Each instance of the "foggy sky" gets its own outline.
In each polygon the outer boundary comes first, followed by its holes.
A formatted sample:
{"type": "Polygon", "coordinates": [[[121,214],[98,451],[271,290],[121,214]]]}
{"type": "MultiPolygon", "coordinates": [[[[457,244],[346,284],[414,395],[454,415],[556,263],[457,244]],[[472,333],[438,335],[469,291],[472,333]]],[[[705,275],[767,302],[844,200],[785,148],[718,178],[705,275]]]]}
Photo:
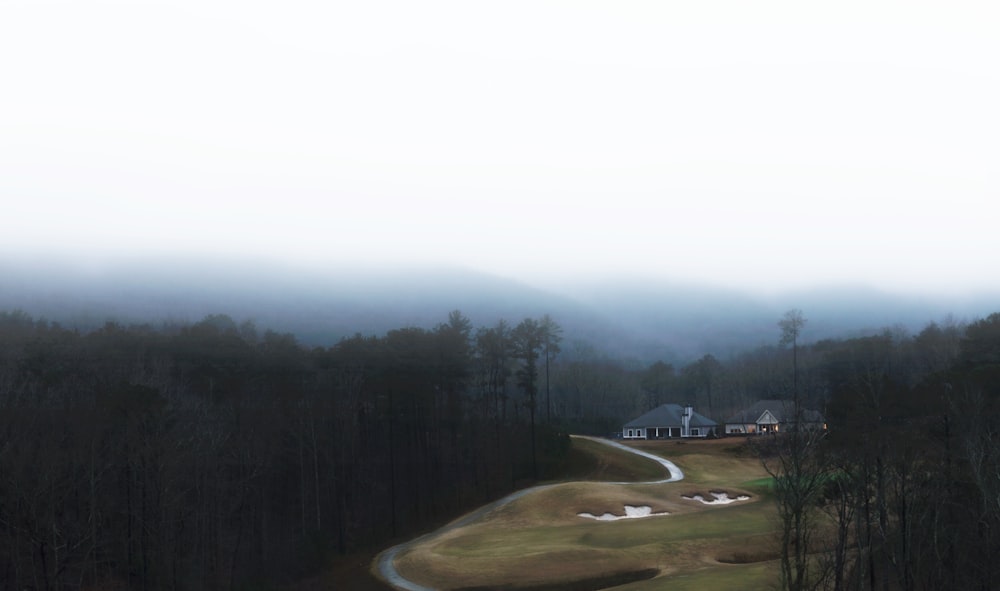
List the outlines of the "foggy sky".
{"type": "Polygon", "coordinates": [[[0,255],[13,259],[52,254],[78,260],[191,254],[318,263],[451,263],[540,283],[569,277],[638,274],[762,290],[847,282],[888,288],[959,292],[1000,286],[995,270],[1000,243],[996,220],[1000,87],[1000,17],[992,2],[516,2],[170,2],[17,1],[0,3],[0,255]]]}

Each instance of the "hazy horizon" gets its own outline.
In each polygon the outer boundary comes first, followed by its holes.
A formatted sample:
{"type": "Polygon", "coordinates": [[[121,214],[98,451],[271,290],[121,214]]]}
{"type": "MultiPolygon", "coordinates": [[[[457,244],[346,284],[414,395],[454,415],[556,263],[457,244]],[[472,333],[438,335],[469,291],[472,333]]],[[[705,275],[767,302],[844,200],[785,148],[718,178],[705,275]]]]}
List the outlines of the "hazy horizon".
{"type": "Polygon", "coordinates": [[[686,363],[710,353],[722,359],[777,342],[778,320],[788,309],[801,308],[809,322],[801,342],[835,340],[882,333],[917,334],[933,322],[941,326],[963,325],[997,311],[998,293],[935,296],[884,292],[872,288],[844,285],[767,294],[633,277],[602,281],[595,277],[556,288],[539,287],[519,280],[452,267],[397,267],[391,270],[359,266],[315,269],[267,264],[249,259],[239,263],[193,259],[168,265],[136,260],[132,266],[99,264],[58,268],[0,261],[0,312],[20,310],[34,317],[89,332],[109,322],[174,326],[195,323],[211,315],[224,314],[238,322],[251,321],[260,329],[292,334],[305,346],[331,346],[355,334],[378,336],[402,327],[432,329],[447,319],[449,313],[458,309],[476,327],[494,326],[500,319],[512,322],[548,314],[565,328],[566,356],[587,358],[603,355],[624,361],[686,363]]]}
{"type": "Polygon", "coordinates": [[[160,253],[132,254],[125,253],[83,254],[32,253],[25,255],[0,257],[0,269],[18,270],[21,277],[36,277],[40,280],[80,280],[97,283],[117,277],[155,275],[183,277],[194,286],[198,277],[217,282],[224,273],[250,280],[254,277],[336,281],[340,277],[386,280],[416,276],[421,274],[477,277],[523,285],[527,289],[568,296],[579,296],[610,288],[649,290],[669,289],[698,290],[737,294],[761,301],[768,301],[812,293],[864,292],[892,297],[925,298],[939,302],[962,301],[971,298],[1000,296],[1000,285],[966,285],[960,289],[929,286],[892,285],[860,279],[818,279],[808,282],[737,285],[723,279],[699,278],[629,270],[570,273],[517,273],[446,261],[423,261],[419,262],[348,260],[313,261],[263,255],[203,253],[160,253]]]}
{"type": "Polygon", "coordinates": [[[0,220],[0,260],[55,260],[91,270],[119,261],[201,259],[272,262],[306,270],[332,265],[466,268],[547,288],[613,278],[642,278],[770,294],[826,286],[865,286],[884,291],[954,297],[1000,290],[1000,276],[993,272],[1000,243],[992,213],[998,190],[1000,75],[992,57],[1000,54],[998,7],[988,3],[962,2],[939,6],[896,2],[845,2],[821,7],[769,0],[763,3],[714,2],[683,6],[658,3],[513,2],[494,6],[459,2],[334,4],[303,1],[272,6],[231,2],[11,2],[0,5],[0,189],[6,208],[0,220]]]}

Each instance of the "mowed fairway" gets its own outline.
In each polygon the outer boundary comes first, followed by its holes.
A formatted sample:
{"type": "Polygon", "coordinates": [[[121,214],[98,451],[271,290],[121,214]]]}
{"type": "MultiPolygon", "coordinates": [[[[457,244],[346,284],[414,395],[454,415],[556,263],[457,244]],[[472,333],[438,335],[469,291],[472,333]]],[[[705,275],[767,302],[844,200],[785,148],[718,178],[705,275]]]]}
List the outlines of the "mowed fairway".
{"type": "Polygon", "coordinates": [[[762,479],[767,476],[756,457],[743,452],[744,442],[740,439],[638,442],[633,446],[675,462],[686,474],[683,481],[659,484],[621,484],[616,481],[663,479],[665,471],[654,462],[587,439],[572,439],[577,459],[592,468],[586,472],[593,481],[561,483],[526,495],[468,525],[434,535],[401,554],[396,561],[397,570],[408,579],[434,589],[599,589],[616,585],[621,590],[766,588],[776,580],[774,507],[762,479]],[[668,515],[613,521],[600,521],[579,517],[579,513],[624,515],[624,505],[645,506],[668,515]],[[748,495],[752,499],[725,505],[707,505],[681,497],[701,494],[709,499],[712,491],[748,495]]]}

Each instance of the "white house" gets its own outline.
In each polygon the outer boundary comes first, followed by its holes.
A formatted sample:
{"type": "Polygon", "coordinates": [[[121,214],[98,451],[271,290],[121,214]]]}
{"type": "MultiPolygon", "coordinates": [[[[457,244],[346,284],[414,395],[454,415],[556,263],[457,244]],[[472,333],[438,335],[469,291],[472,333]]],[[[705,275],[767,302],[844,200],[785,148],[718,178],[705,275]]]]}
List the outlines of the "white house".
{"type": "Polygon", "coordinates": [[[689,406],[682,407],[677,404],[664,404],[625,424],[622,430],[623,439],[703,438],[715,434],[718,424],[710,419],[693,411],[693,407],[689,406]]]}
{"type": "MultiPolygon", "coordinates": [[[[761,400],[750,407],[737,413],[725,421],[725,434],[760,434],[783,431],[794,427],[796,423],[793,402],[789,400],[761,400]]],[[[813,410],[801,410],[801,420],[803,429],[807,430],[826,429],[825,420],[820,412],[813,410]]]]}

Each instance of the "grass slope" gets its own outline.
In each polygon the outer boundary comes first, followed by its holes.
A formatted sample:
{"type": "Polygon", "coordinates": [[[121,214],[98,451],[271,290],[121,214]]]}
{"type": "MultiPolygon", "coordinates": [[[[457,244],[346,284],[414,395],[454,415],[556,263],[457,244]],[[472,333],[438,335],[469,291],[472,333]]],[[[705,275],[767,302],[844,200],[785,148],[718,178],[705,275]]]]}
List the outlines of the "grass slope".
{"type": "Polygon", "coordinates": [[[663,478],[662,468],[650,461],[594,442],[573,438],[574,452],[586,455],[576,460],[593,468],[585,472],[594,482],[566,482],[527,495],[467,526],[448,531],[419,544],[397,559],[397,568],[405,577],[435,589],[516,590],[597,589],[625,583],[615,589],[632,590],[745,587],[764,588],[774,581],[775,565],[761,561],[775,558],[773,509],[764,472],[757,460],[743,451],[741,441],[641,442],[636,447],[672,460],[686,473],[684,481],[654,485],[614,483],[631,479],[648,480],[663,478]],[[664,516],[606,522],[580,518],[578,512],[623,514],[625,505],[648,505],[656,512],[669,512],[664,516]],[[710,506],[681,498],[685,495],[721,491],[752,496],[749,502],[710,506]]]}
{"type": "Polygon", "coordinates": [[[576,480],[614,482],[649,481],[665,478],[665,472],[662,466],[650,460],[589,439],[573,437],[564,472],[568,479],[576,480]]]}

